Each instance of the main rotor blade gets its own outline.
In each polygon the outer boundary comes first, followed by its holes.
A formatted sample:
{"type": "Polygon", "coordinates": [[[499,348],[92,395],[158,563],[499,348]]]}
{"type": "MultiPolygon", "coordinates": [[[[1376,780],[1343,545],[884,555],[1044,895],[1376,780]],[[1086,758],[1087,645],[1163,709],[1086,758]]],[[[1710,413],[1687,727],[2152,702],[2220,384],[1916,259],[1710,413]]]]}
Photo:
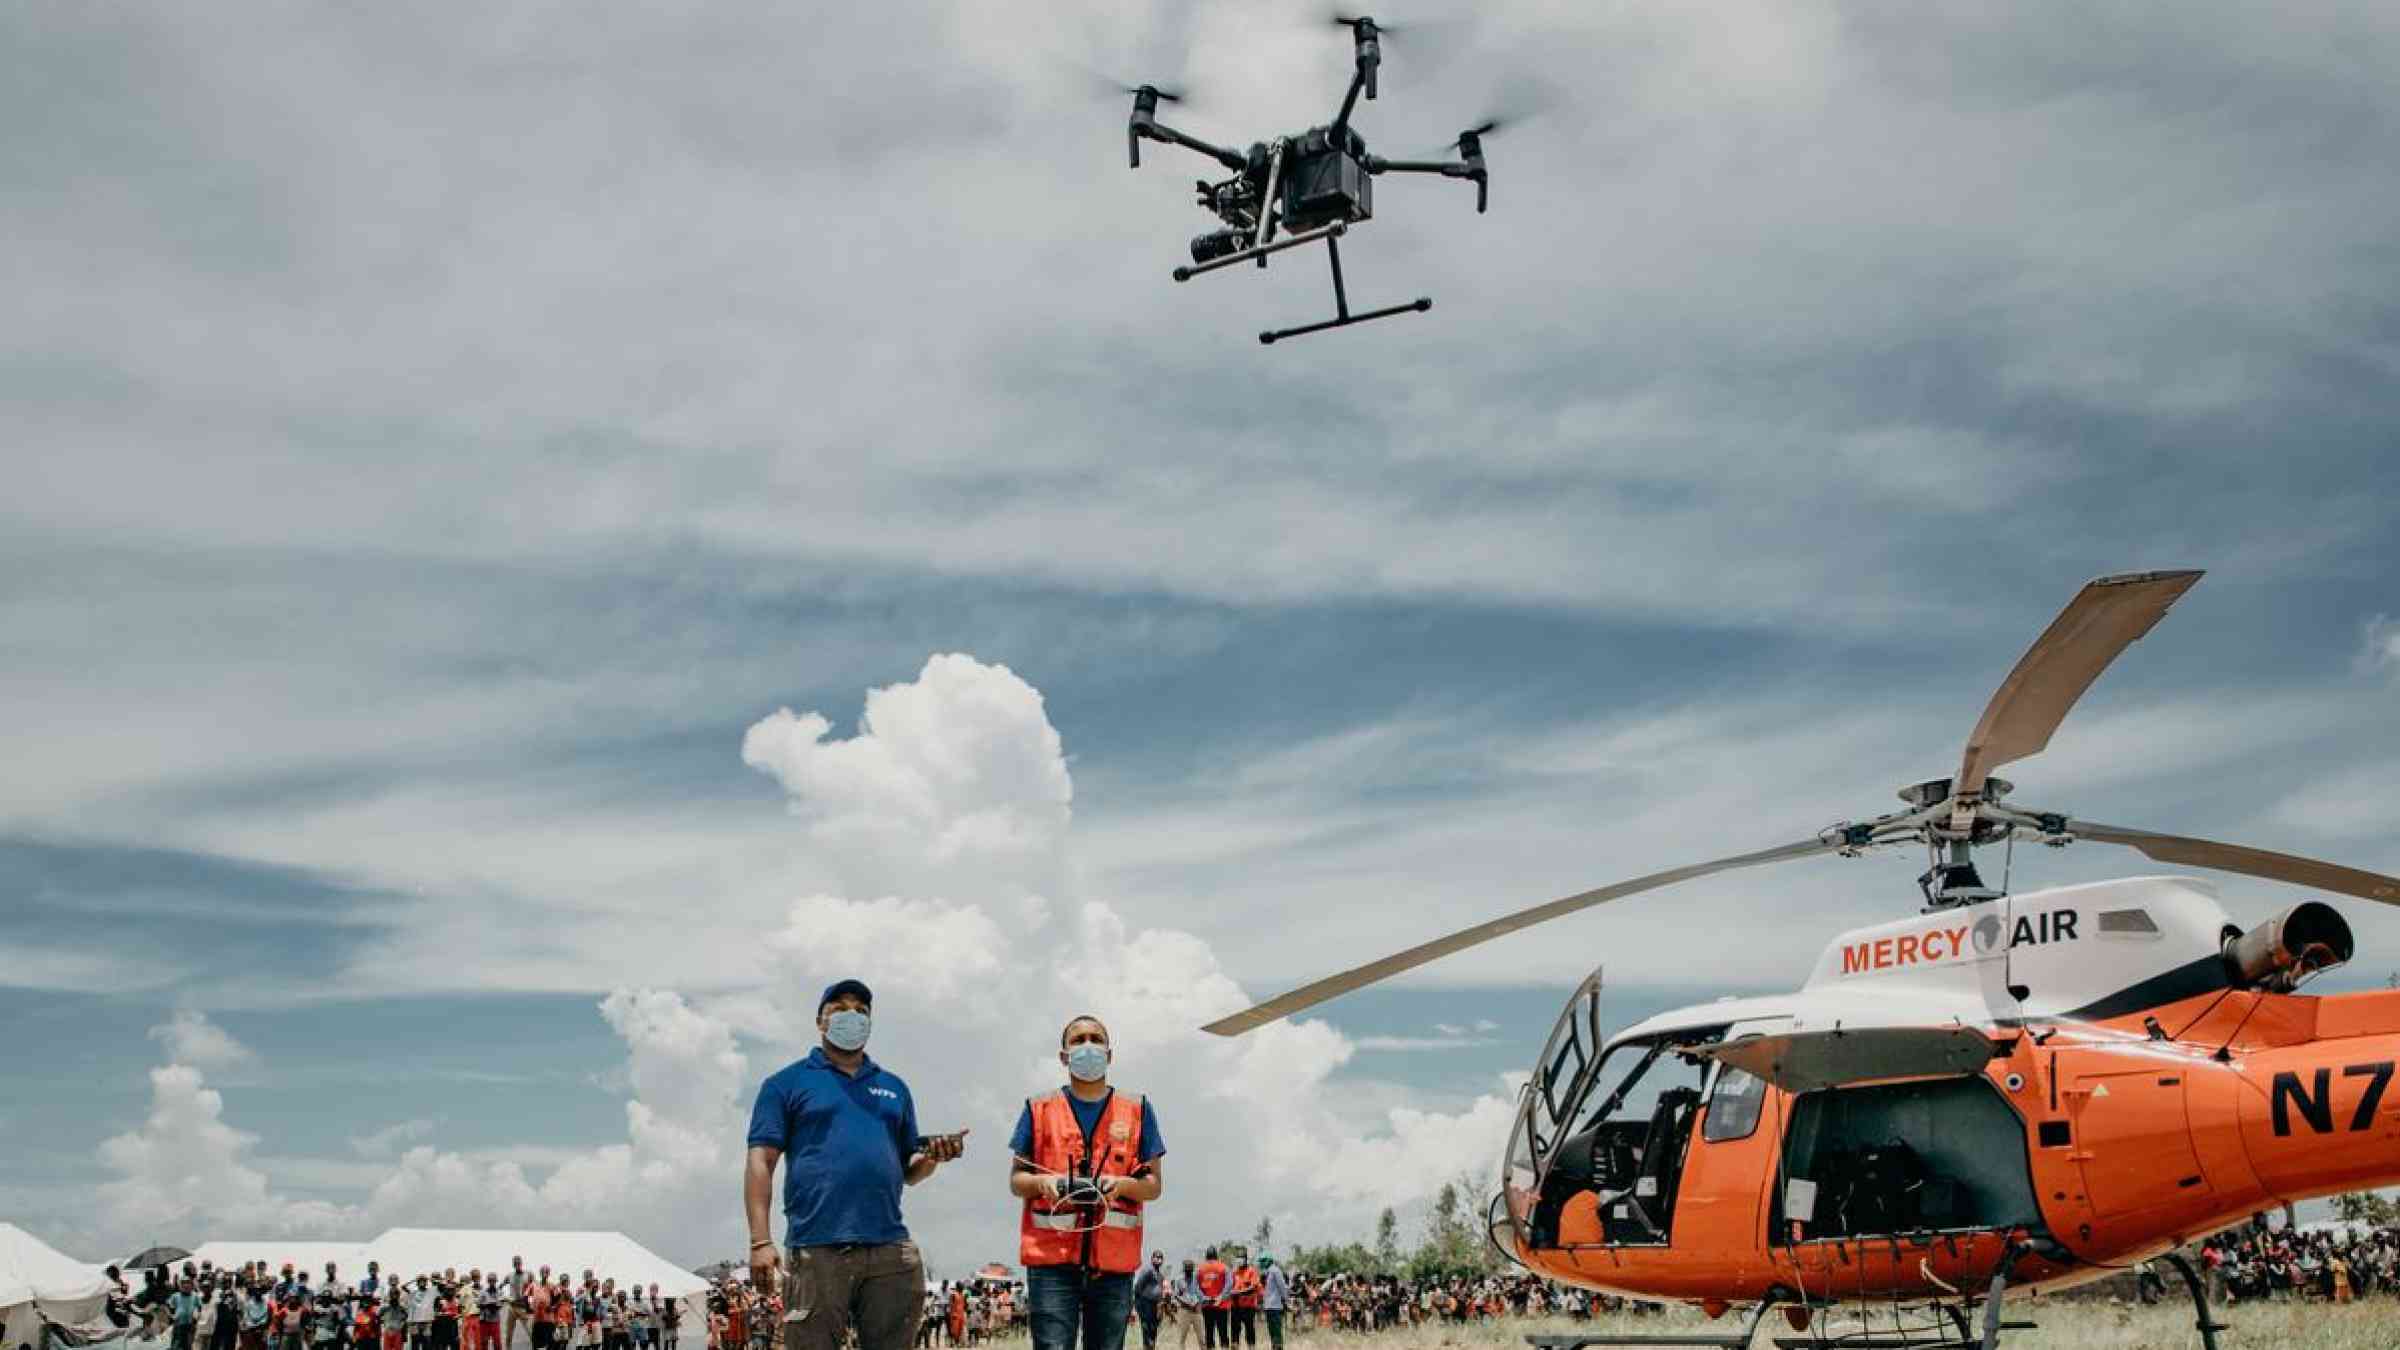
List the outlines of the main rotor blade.
{"type": "Polygon", "coordinates": [[[2163,834],[2078,820],[2068,820],[2065,829],[2078,838],[2126,845],[2158,861],[2191,865],[2276,880],[2400,906],[2400,879],[2299,856],[2197,838],[2163,834]]]}
{"type": "Polygon", "coordinates": [[[1991,770],[2041,751],[2077,700],[2124,649],[2144,635],[2203,573],[2195,569],[2104,576],[2087,584],[2025,653],[1995,693],[1968,740],[1953,790],[1962,796],[1979,793],[1991,770]]]}
{"type": "Polygon", "coordinates": [[[1222,1036],[1238,1035],[1353,990],[1486,941],[1617,898],[1714,873],[1834,851],[1839,843],[1815,839],[1661,872],[1551,901],[1438,938],[1376,961],[1319,980],[1243,1011],[1205,1025],[1202,1030],[1222,1036]]]}

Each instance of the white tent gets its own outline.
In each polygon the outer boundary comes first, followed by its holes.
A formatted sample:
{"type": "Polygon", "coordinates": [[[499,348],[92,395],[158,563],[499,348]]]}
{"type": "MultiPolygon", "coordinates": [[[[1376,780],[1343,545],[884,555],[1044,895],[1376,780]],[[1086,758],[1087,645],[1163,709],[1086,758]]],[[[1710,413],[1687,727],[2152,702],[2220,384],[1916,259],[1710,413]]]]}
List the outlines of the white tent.
{"type": "Polygon", "coordinates": [[[365,1272],[364,1244],[349,1242],[273,1240],[245,1241],[211,1241],[193,1249],[185,1260],[172,1263],[172,1268],[179,1272],[184,1264],[210,1263],[220,1270],[236,1269],[249,1262],[264,1262],[271,1273],[279,1273],[287,1263],[298,1272],[306,1272],[312,1284],[321,1281],[326,1263],[336,1263],[339,1279],[354,1284],[365,1272]]]}
{"type": "Polygon", "coordinates": [[[43,1345],[42,1324],[46,1321],[68,1325],[87,1323],[102,1314],[108,1286],[102,1268],[69,1258],[14,1225],[0,1221],[0,1325],[4,1325],[5,1346],[43,1345]]]}
{"type": "Polygon", "coordinates": [[[610,1231],[546,1231],[395,1228],[366,1244],[357,1257],[361,1272],[367,1259],[378,1261],[385,1275],[403,1278],[455,1269],[462,1275],[475,1269],[507,1276],[513,1257],[522,1256],[529,1271],[545,1266],[578,1279],[587,1268],[603,1281],[613,1279],[620,1289],[657,1284],[662,1296],[679,1301],[685,1345],[705,1344],[708,1282],[652,1252],[621,1233],[610,1231]]]}

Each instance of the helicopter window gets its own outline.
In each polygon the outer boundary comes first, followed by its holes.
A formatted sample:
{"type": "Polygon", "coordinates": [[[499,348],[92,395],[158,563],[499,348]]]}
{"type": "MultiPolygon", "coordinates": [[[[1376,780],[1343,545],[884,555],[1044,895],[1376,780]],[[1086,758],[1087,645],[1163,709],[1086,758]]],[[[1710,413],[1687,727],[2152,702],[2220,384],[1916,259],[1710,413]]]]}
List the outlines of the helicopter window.
{"type": "Polygon", "coordinates": [[[2153,918],[2143,909],[2133,908],[2101,912],[2098,916],[2098,930],[2103,936],[2150,938],[2159,936],[2161,931],[2153,918]]]}
{"type": "Polygon", "coordinates": [[[1765,1081],[1746,1071],[1726,1064],[1719,1071],[1709,1099],[1703,1130],[1704,1141],[1714,1143],[1747,1138],[1756,1130],[1765,1098],[1765,1081]]]}
{"type": "MultiPolygon", "coordinates": [[[[1654,1039],[1616,1042],[1578,1077],[1567,1097],[1557,1144],[1538,1171],[1537,1197],[1528,1219],[1529,1240],[1538,1248],[1562,1242],[1561,1217],[1570,1199],[1588,1193],[1600,1196],[1598,1242],[1660,1244],[1669,1241],[1683,1161],[1711,1062],[1689,1053],[1688,1047],[1721,1039],[1724,1026],[1683,1030],[1654,1039]]],[[[1532,1094],[1537,1107],[1547,1104],[1538,1078],[1532,1094]]]]}

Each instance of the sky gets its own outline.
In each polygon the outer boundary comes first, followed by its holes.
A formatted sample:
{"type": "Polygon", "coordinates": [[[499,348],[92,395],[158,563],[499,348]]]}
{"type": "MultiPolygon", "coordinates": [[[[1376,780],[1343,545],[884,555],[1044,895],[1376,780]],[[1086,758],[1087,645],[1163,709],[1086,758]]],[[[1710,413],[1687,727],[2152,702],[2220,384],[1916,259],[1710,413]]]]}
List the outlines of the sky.
{"type": "MultiPolygon", "coordinates": [[[[621,1228],[680,1262],[738,1253],[741,1130],[759,1079],[809,1049],[816,991],[850,973],[877,987],[875,1057],[910,1081],[927,1128],[970,1128],[969,1157],[908,1194],[909,1221],[940,1274],[1013,1253],[1004,1151],[1017,1100],[1056,1084],[1055,1031],[1088,1009],[1116,1030],[1119,1082],[1153,1098],[1171,1158],[1152,1232],[1176,1248],[1274,1223],[1279,1242],[1348,1239],[1496,1160],[1511,1087],[1573,982],[1605,965],[1608,1020],[1796,983],[1836,931],[1912,911],[1917,858],[1822,859],[1707,879],[1521,934],[1229,1044],[1194,1029],[1259,997],[1525,903],[1881,813],[1898,786],[1947,773],[1989,690],[2082,581],[2105,572],[2194,566],[2210,574],[2096,685],[2045,755],[2012,767],[2021,803],[2400,871],[2387,803],[2400,791],[2400,267],[2390,183],[2400,23],[2388,6],[1508,4],[1393,40],[1362,130],[1378,153],[1427,155],[1492,109],[1540,109],[1490,140],[1491,213],[1458,182],[1386,177],[1344,257],[1358,305],[1433,296],[1432,312],[1262,348],[1253,335],[1330,312],[1322,265],[1306,252],[1176,285],[1204,161],[1154,146],[1128,171],[1119,98],[1087,72],[1190,84],[1175,124],[1238,145],[1328,118],[1349,61],[1344,35],[1288,3],[841,6],[490,4],[467,16],[360,4],[0,9],[0,450],[0,737],[0,1215],[93,1259],[163,1240],[371,1235],[394,1223],[621,1228]]],[[[2015,861],[2018,889],[2154,870],[2088,844],[2015,861]]],[[[2364,984],[2400,969],[2400,917],[2347,901],[2364,984]]],[[[2222,899],[2246,923],[2304,897],[2290,887],[2227,877],[2222,899]]]]}

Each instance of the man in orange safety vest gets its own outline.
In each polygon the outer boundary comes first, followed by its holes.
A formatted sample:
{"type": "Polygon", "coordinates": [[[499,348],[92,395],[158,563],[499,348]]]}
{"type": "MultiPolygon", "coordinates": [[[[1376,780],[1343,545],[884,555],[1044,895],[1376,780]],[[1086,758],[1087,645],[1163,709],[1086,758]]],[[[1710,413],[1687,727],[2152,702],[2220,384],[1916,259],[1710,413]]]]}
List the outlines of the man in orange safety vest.
{"type": "Polygon", "coordinates": [[[1134,1274],[1143,1260],[1142,1207],[1163,1193],[1163,1144],[1153,1111],[1141,1095],[1116,1093],[1107,1080],[1114,1051],[1104,1024],[1085,1014],[1069,1021],[1061,1032],[1059,1057],[1070,1077],[1066,1087],[1028,1100],[1012,1141],[1011,1193],[1021,1199],[1020,1258],[1026,1269],[1027,1312],[1034,1350],[1075,1350],[1079,1334],[1085,1350],[1122,1350],[1131,1305],[1134,1274]]]}

